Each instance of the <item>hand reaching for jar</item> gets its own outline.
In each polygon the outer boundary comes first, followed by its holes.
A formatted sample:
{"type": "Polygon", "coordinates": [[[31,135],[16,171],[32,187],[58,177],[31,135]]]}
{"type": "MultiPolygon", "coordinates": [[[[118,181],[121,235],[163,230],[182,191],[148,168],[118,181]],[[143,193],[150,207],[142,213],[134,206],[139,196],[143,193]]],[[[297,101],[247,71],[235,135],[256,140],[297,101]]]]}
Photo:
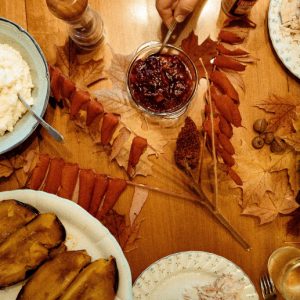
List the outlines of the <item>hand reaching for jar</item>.
{"type": "Polygon", "coordinates": [[[184,21],[185,19],[194,9],[199,0],[156,0],[156,7],[164,23],[165,23],[168,28],[174,19],[179,23],[184,21]]]}

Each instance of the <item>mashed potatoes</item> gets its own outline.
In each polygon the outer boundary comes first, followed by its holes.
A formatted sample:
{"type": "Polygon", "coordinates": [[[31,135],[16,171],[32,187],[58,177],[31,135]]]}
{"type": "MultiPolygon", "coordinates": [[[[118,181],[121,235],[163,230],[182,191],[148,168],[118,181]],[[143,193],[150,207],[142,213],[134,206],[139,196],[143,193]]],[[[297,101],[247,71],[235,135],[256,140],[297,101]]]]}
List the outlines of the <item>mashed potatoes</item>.
{"type": "Polygon", "coordinates": [[[32,81],[28,64],[23,59],[21,55],[18,51],[6,44],[0,44],[0,136],[4,135],[6,131],[12,131],[14,126],[26,111],[26,109],[18,99],[17,94],[18,92],[31,106],[33,103],[33,99],[31,95],[31,90],[33,87],[32,81]]]}

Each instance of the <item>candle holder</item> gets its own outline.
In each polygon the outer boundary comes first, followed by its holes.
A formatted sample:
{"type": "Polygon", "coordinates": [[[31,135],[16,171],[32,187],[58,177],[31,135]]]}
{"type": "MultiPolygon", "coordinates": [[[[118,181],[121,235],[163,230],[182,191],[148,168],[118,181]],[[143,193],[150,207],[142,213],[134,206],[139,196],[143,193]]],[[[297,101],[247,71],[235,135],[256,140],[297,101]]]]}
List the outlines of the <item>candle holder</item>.
{"type": "Polygon", "coordinates": [[[69,36],[79,48],[85,51],[93,51],[102,43],[103,39],[103,22],[101,16],[94,10],[88,5],[88,0],[46,0],[47,5],[49,9],[55,16],[69,24],[69,36]]]}

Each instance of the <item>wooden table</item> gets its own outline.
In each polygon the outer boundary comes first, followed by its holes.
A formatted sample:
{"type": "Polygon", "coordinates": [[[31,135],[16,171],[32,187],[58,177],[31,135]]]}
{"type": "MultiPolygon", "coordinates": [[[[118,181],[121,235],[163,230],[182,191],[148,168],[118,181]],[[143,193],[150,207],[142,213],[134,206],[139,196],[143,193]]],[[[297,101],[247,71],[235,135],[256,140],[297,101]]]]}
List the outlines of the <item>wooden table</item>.
{"type": "MultiPolygon", "coordinates": [[[[145,219],[141,229],[141,238],[137,244],[138,249],[126,254],[131,268],[133,281],[137,278],[142,271],[159,258],[175,252],[191,250],[199,250],[211,252],[224,256],[238,265],[248,274],[259,292],[259,275],[265,271],[268,257],[273,250],[283,245],[287,239],[284,226],[287,218],[278,218],[273,223],[260,227],[256,219],[240,216],[241,209],[236,201],[221,203],[221,209],[224,214],[241,233],[250,244],[252,248],[250,252],[244,250],[206,211],[189,202],[155,192],[151,192],[140,217],[145,219]]],[[[283,96],[290,94],[300,97],[300,89],[299,80],[293,77],[282,65],[273,50],[269,38],[267,24],[267,14],[269,1],[258,1],[252,12],[252,18],[258,27],[251,33],[245,46],[252,54],[260,59],[256,64],[247,68],[244,77],[247,89],[241,105],[248,107],[248,113],[243,116],[244,126],[250,128],[254,119],[262,116],[262,112],[251,106],[258,99],[264,99],[271,93],[278,94],[283,96]]],[[[106,33],[106,39],[115,52],[125,54],[133,52],[139,45],[149,40],[158,39],[161,35],[161,21],[155,7],[155,0],[100,1],[90,0],[90,5],[100,13],[103,19],[106,33]]],[[[66,28],[65,24],[53,16],[48,10],[44,0],[1,0],[0,15],[19,24],[28,30],[37,40],[49,60],[53,59],[55,52],[55,45],[62,45],[66,37],[66,28]]],[[[81,167],[93,168],[97,171],[124,177],[124,173],[113,163],[109,163],[104,154],[91,151],[92,144],[79,144],[76,136],[67,136],[67,143],[62,147],[67,147],[70,155],[66,159],[70,161],[78,162],[81,167]]],[[[202,3],[183,31],[182,37],[186,36],[193,28],[202,40],[210,33],[218,17],[220,9],[220,0],[209,0],[202,3]]],[[[0,191],[16,188],[16,183],[13,177],[0,183],[0,191]]],[[[119,208],[128,207],[128,202],[133,193],[125,192],[118,204],[119,208]]],[[[144,182],[156,186],[158,181],[154,175],[147,178],[139,178],[135,181],[144,182]]],[[[175,184],[167,180],[162,175],[159,186],[164,185],[166,189],[172,190],[175,184]]],[[[64,134],[65,129],[63,124],[56,124],[64,134]]],[[[46,119],[53,120],[49,112],[46,119]]],[[[161,157],[157,163],[163,164],[161,157]]],[[[171,153],[164,154],[171,158],[171,153]]],[[[175,172],[171,169],[165,172],[175,172]]],[[[42,151],[47,152],[47,148],[42,151]]]]}

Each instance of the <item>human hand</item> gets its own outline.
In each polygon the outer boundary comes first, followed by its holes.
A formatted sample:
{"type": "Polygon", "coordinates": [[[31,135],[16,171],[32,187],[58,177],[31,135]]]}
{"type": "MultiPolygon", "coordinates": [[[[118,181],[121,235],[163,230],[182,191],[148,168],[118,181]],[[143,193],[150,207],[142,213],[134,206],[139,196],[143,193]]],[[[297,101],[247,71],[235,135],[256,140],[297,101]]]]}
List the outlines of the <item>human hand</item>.
{"type": "Polygon", "coordinates": [[[169,27],[170,25],[174,19],[179,23],[184,21],[185,19],[194,9],[199,0],[156,0],[156,6],[157,10],[166,26],[169,27]]]}

